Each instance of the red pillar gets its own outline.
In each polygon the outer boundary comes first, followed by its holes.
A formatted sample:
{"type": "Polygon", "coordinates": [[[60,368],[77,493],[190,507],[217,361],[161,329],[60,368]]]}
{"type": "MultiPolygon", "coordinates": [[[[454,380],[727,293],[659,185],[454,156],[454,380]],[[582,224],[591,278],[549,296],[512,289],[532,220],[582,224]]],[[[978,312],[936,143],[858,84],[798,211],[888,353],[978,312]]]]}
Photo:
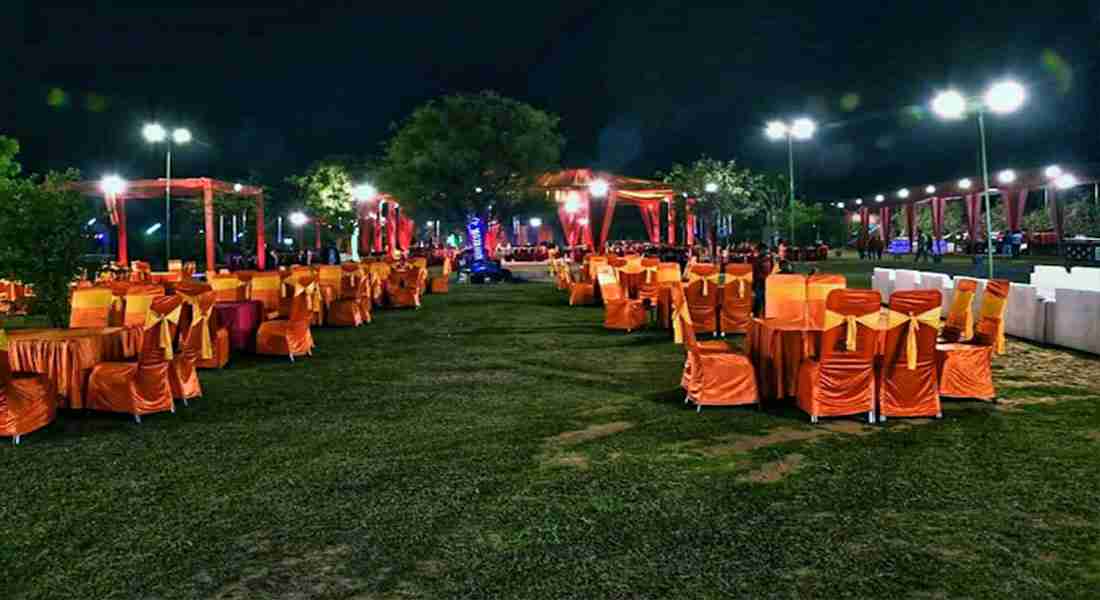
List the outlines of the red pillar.
{"type": "Polygon", "coordinates": [[[321,250],[321,226],[320,222],[316,217],[313,220],[314,225],[315,237],[315,241],[314,246],[316,250],[321,250]]]}
{"type": "Polygon", "coordinates": [[[266,264],[266,247],[265,224],[264,201],[262,191],[257,195],[256,208],[256,233],[257,255],[257,266],[260,271],[265,270],[266,264]]]}
{"type": "Polygon", "coordinates": [[[693,200],[688,197],[685,208],[685,244],[690,247],[694,245],[695,241],[694,237],[695,219],[692,209],[693,200]]]}
{"type": "Polygon", "coordinates": [[[668,223],[668,237],[667,244],[674,246],[676,243],[676,213],[674,201],[674,196],[666,196],[668,223]]]}
{"type": "Polygon", "coordinates": [[[943,227],[946,198],[938,197],[931,198],[931,204],[933,228],[933,233],[934,237],[937,242],[942,241],[943,235],[943,227]]]}
{"type": "Polygon", "coordinates": [[[605,206],[604,217],[601,228],[599,249],[596,249],[597,253],[602,253],[602,250],[606,245],[617,201],[615,190],[610,190],[608,194],[605,206]]]}
{"type": "Polygon", "coordinates": [[[209,180],[204,182],[203,193],[203,202],[206,261],[207,273],[208,277],[216,273],[215,252],[214,238],[215,234],[214,223],[213,196],[213,191],[209,180]]]}
{"type": "Polygon", "coordinates": [[[916,252],[915,238],[916,222],[915,205],[911,202],[905,205],[905,210],[907,225],[907,236],[910,242],[911,251],[916,252]]]}
{"type": "Polygon", "coordinates": [[[391,256],[397,247],[396,242],[396,235],[397,227],[395,206],[393,202],[389,202],[387,205],[387,219],[386,223],[387,245],[387,251],[391,256]]]}
{"type": "Polygon", "coordinates": [[[125,197],[119,197],[115,195],[115,203],[117,207],[118,247],[118,261],[122,267],[128,265],[128,242],[126,222],[125,197]]]}

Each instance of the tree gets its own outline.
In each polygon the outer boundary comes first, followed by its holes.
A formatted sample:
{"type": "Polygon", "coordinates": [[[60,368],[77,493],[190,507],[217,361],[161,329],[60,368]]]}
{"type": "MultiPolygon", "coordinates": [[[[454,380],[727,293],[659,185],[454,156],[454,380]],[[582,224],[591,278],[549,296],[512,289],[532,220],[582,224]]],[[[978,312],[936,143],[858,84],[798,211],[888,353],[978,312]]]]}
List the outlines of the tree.
{"type": "Polygon", "coordinates": [[[789,215],[790,193],[789,180],[787,176],[782,174],[769,173],[760,176],[753,188],[752,203],[756,212],[763,220],[764,228],[762,237],[767,240],[774,235],[782,236],[779,232],[790,226],[785,218],[789,215]]]}
{"type": "Polygon", "coordinates": [[[87,250],[90,237],[85,225],[94,213],[90,203],[66,185],[80,177],[75,170],[62,173],[53,173],[40,180],[36,178],[0,178],[0,233],[0,277],[18,280],[33,287],[35,295],[31,310],[45,315],[52,327],[64,327],[70,311],[69,298],[69,285],[80,273],[82,256],[87,250]]]}
{"type": "Polygon", "coordinates": [[[763,179],[746,168],[739,167],[735,160],[723,161],[704,156],[689,165],[675,164],[668,173],[659,174],[662,180],[670,185],[678,194],[679,202],[683,204],[685,196],[694,198],[693,212],[704,219],[711,232],[710,239],[717,243],[717,217],[732,216],[741,221],[756,214],[759,208],[752,203],[757,188],[763,179]]]}
{"type": "Polygon", "coordinates": [[[557,167],[564,140],[558,130],[560,118],[529,105],[488,92],[472,95],[450,95],[431,101],[420,107],[396,129],[396,133],[388,143],[377,178],[379,187],[400,199],[402,208],[442,218],[464,221],[471,215],[486,217],[503,214],[529,196],[535,177],[557,167]]]}
{"type": "Polygon", "coordinates": [[[15,161],[15,157],[18,153],[20,148],[18,141],[12,138],[0,135],[0,179],[8,179],[17,176],[21,170],[20,164],[15,161]]]}
{"type": "Polygon", "coordinates": [[[287,179],[301,194],[306,208],[311,216],[318,219],[339,237],[350,235],[356,226],[357,221],[355,187],[360,180],[365,181],[365,167],[356,165],[354,159],[344,158],[331,158],[314,163],[303,175],[293,176],[287,179]]]}

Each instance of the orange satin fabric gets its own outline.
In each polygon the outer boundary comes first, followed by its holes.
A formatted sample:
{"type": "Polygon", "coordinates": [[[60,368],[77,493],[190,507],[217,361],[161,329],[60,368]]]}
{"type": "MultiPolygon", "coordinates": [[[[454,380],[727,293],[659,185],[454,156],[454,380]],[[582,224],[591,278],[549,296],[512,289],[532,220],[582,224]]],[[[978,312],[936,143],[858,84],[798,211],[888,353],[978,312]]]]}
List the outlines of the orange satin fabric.
{"type": "Polygon", "coordinates": [[[446,275],[442,276],[432,277],[430,281],[429,292],[433,294],[445,294],[449,293],[449,276],[446,275]]]}
{"type": "Polygon", "coordinates": [[[104,361],[120,360],[137,352],[136,344],[142,337],[133,330],[125,330],[121,328],[67,330],[59,329],[18,330],[9,333],[9,361],[12,371],[42,374],[47,377],[61,398],[62,407],[79,408],[84,407],[84,391],[87,375],[94,366],[104,361]]]}
{"type": "MultiPolygon", "coordinates": [[[[89,378],[86,404],[89,409],[140,415],[173,410],[173,401],[169,375],[171,350],[163,345],[161,336],[156,333],[162,328],[162,323],[157,323],[147,330],[143,338],[137,363],[123,363],[107,362],[96,365],[89,378]]],[[[149,312],[159,318],[164,318],[181,307],[182,300],[179,296],[168,296],[155,299],[149,312]]]]}
{"type": "Polygon", "coordinates": [[[997,354],[1004,354],[1006,349],[1005,324],[1004,318],[1011,285],[1008,280],[990,280],[986,284],[983,296],[979,320],[975,327],[974,336],[975,342],[982,345],[992,345],[997,354]]]}
{"type": "Polygon", "coordinates": [[[605,266],[598,272],[597,276],[605,308],[605,316],[604,325],[606,329],[631,331],[642,328],[648,319],[641,301],[628,299],[625,295],[611,267],[605,266]]]}
{"type": "Polygon", "coordinates": [[[0,328],[0,436],[11,437],[24,435],[47,425],[54,420],[58,404],[56,391],[49,378],[38,374],[27,376],[13,376],[9,367],[8,344],[5,332],[0,328]]]}
{"type": "MultiPolygon", "coordinates": [[[[937,381],[936,342],[939,332],[937,328],[924,323],[919,324],[916,337],[916,361],[914,369],[908,369],[907,340],[910,324],[906,322],[885,332],[883,357],[879,373],[879,400],[880,414],[887,417],[938,417],[942,412],[937,381]]],[[[889,310],[908,315],[917,315],[942,307],[942,294],[936,290],[912,290],[894,292],[890,299],[889,310]]]]}
{"type": "Polygon", "coordinates": [[[592,305],[597,303],[593,284],[585,282],[574,282],[571,269],[569,265],[562,265],[562,274],[563,280],[569,293],[569,306],[592,305]]]}
{"type": "Polygon", "coordinates": [[[264,307],[264,318],[272,318],[279,313],[280,299],[281,276],[277,273],[261,273],[254,276],[251,281],[251,300],[259,301],[263,303],[264,307]]]}
{"type": "Polygon", "coordinates": [[[172,358],[169,373],[170,385],[174,399],[189,399],[202,396],[202,390],[197,371],[198,363],[205,358],[209,360],[214,358],[214,345],[209,321],[213,318],[213,308],[217,296],[207,285],[207,290],[185,300],[190,303],[190,312],[188,323],[181,322],[180,349],[172,358]]]}
{"type": "Polygon", "coordinates": [[[794,274],[774,274],[767,278],[765,284],[765,319],[798,320],[804,319],[806,312],[807,290],[806,276],[794,274]]]}
{"type": "Polygon", "coordinates": [[[288,319],[267,321],[260,325],[257,335],[257,353],[269,355],[282,355],[292,357],[310,354],[314,346],[310,325],[313,315],[312,304],[314,300],[310,288],[314,281],[312,277],[302,277],[298,282],[291,302],[288,319]]]}
{"type": "Polygon", "coordinates": [[[686,308],[686,298],[682,285],[678,283],[671,290],[670,294],[674,308],[674,317],[678,322],[678,329],[681,333],[687,354],[681,384],[690,399],[700,406],[756,404],[760,401],[752,364],[746,356],[732,352],[724,342],[718,341],[704,344],[697,341],[691,321],[690,310],[686,308]]]}
{"type": "Polygon", "coordinates": [[[327,324],[331,326],[348,327],[358,327],[365,321],[362,309],[362,303],[365,299],[369,301],[369,294],[370,284],[366,278],[361,278],[356,281],[356,286],[349,297],[345,295],[332,303],[327,313],[327,324]]]}
{"type": "MultiPolygon", "coordinates": [[[[879,331],[859,323],[856,338],[856,351],[850,352],[846,349],[847,331],[846,324],[822,331],[820,358],[804,360],[799,369],[796,398],[798,407],[812,417],[844,416],[874,411],[875,375],[874,362],[879,340],[879,331]]],[[[826,309],[844,315],[860,316],[881,312],[881,296],[877,290],[842,290],[832,290],[826,300],[826,309]]]]}
{"type": "Polygon", "coordinates": [[[826,299],[831,291],[838,289],[845,289],[847,284],[845,276],[834,274],[816,274],[808,277],[806,281],[806,313],[809,324],[814,327],[823,327],[826,299]]]}
{"type": "Polygon", "coordinates": [[[993,400],[996,394],[992,379],[992,361],[994,353],[994,346],[957,342],[939,343],[936,348],[936,357],[939,374],[939,392],[941,396],[987,400],[993,400]]]}
{"type": "Polygon", "coordinates": [[[716,333],[718,328],[719,286],[706,278],[714,276],[713,272],[700,272],[700,270],[713,271],[713,265],[696,265],[689,273],[688,277],[691,282],[686,286],[685,294],[695,331],[697,332],[716,333]],[[691,281],[692,277],[704,277],[691,281]],[[701,269],[701,267],[710,267],[710,269],[701,269]]]}
{"type": "Polygon", "coordinates": [[[387,293],[390,306],[397,308],[406,307],[419,308],[421,303],[422,280],[426,272],[419,269],[410,268],[402,270],[395,270],[391,272],[387,282],[387,293]]]}
{"type": "Polygon", "coordinates": [[[679,264],[674,262],[663,262],[659,264],[656,275],[659,286],[659,294],[657,302],[658,314],[658,322],[661,327],[667,328],[671,327],[671,316],[672,312],[671,289],[674,284],[681,281],[681,274],[679,264]]]}
{"type": "Polygon", "coordinates": [[[234,302],[246,300],[247,284],[235,275],[216,275],[208,281],[217,296],[217,301],[222,302],[234,302]]]}
{"type": "Polygon", "coordinates": [[[108,288],[93,287],[77,289],[73,292],[69,328],[103,328],[109,326],[112,307],[115,303],[113,291],[108,288]]]}
{"type": "Polygon", "coordinates": [[[961,341],[969,341],[973,336],[973,319],[972,301],[977,289],[977,280],[960,278],[955,280],[955,291],[951,306],[942,331],[942,338],[950,342],[961,341]]]}
{"type": "Polygon", "coordinates": [[[724,333],[746,333],[750,326],[752,319],[753,298],[752,275],[752,265],[746,264],[727,264],[725,268],[726,280],[721,291],[720,330],[724,333]]]}

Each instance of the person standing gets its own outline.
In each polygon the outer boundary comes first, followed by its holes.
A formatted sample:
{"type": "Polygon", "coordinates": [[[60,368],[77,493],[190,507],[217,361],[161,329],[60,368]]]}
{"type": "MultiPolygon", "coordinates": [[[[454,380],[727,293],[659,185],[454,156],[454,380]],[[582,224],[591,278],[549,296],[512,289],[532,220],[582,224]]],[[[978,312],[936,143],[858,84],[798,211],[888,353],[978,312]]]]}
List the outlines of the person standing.
{"type": "Polygon", "coordinates": [[[754,299],[753,306],[753,314],[758,317],[763,317],[765,313],[766,280],[774,270],[775,263],[772,255],[767,245],[761,241],[757,246],[752,266],[754,299]]]}

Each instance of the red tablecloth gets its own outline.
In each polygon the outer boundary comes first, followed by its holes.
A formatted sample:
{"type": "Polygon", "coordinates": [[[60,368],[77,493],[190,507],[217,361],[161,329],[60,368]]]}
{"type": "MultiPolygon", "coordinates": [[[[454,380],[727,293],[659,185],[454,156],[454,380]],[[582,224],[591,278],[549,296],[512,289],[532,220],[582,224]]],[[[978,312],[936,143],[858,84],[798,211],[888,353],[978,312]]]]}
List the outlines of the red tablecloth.
{"type": "Polygon", "coordinates": [[[252,301],[228,302],[219,302],[215,304],[214,310],[219,324],[228,327],[231,349],[238,351],[251,351],[255,349],[256,332],[262,322],[263,304],[260,300],[252,301]]]}
{"type": "Polygon", "coordinates": [[[84,404],[84,391],[88,375],[93,367],[101,362],[118,361],[135,355],[141,339],[141,330],[136,328],[127,329],[115,327],[90,329],[30,329],[9,331],[9,362],[13,371],[44,374],[53,381],[61,398],[59,405],[64,408],[82,408],[84,404]]]}

